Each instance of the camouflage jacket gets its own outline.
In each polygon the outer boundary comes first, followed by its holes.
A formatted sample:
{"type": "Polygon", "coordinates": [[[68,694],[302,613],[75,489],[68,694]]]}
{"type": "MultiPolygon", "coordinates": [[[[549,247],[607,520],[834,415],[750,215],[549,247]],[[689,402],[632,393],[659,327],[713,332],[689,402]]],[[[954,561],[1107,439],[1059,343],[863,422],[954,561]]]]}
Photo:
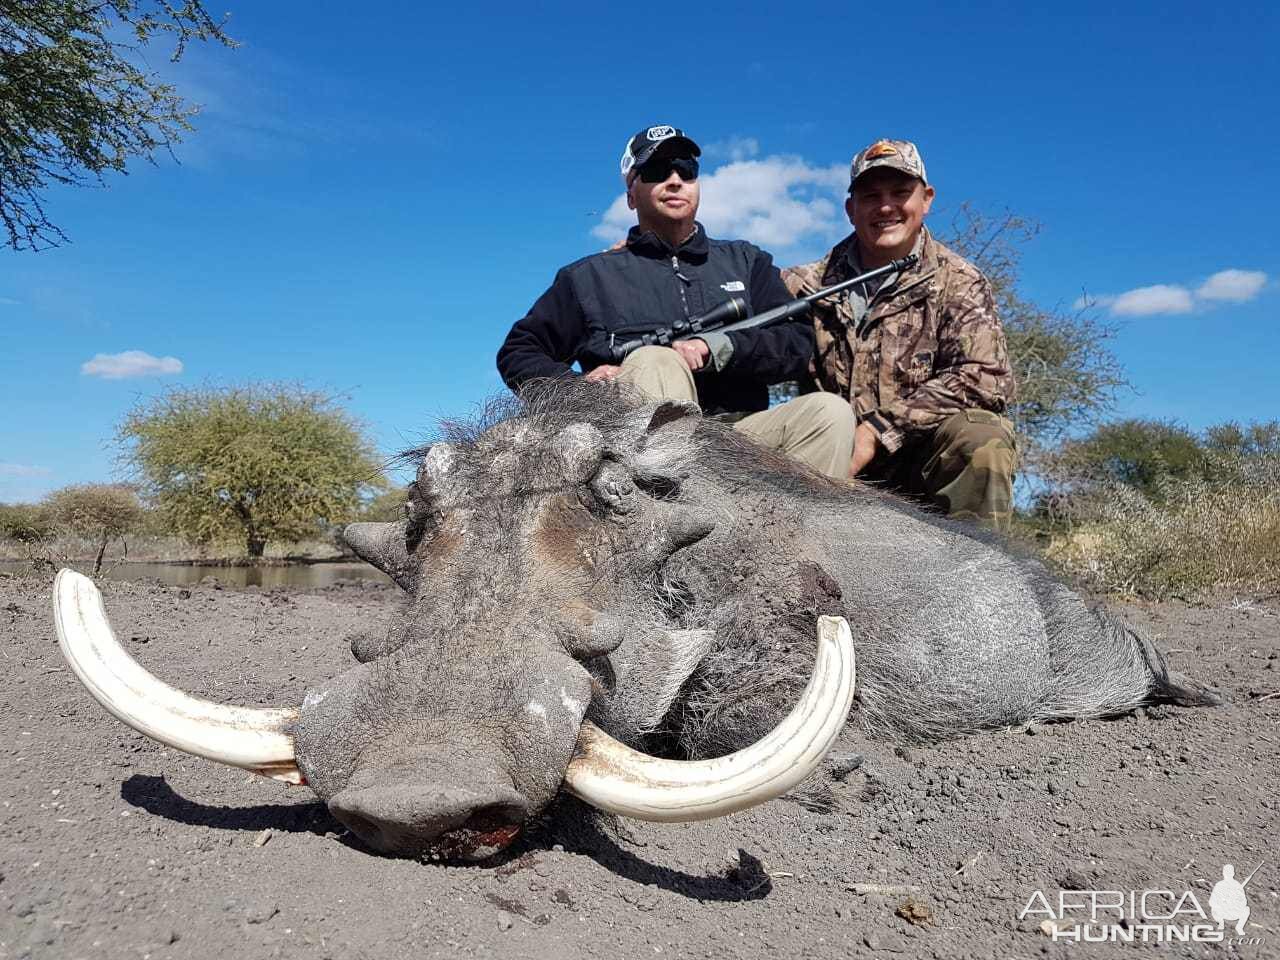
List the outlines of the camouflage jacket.
{"type": "MultiPolygon", "coordinates": [[[[934,430],[946,417],[971,407],[1003,414],[1014,397],[1014,388],[1004,331],[996,313],[990,284],[977,268],[937,241],[925,229],[918,247],[920,262],[906,273],[885,283],[868,301],[840,294],[813,306],[817,350],[811,373],[822,390],[849,398],[860,421],[872,425],[886,450],[895,451],[914,436],[934,430]],[[856,335],[858,314],[862,313],[861,336],[856,335]]],[[[794,296],[806,295],[859,273],[852,233],[819,261],[782,270],[784,279],[794,296]]]]}

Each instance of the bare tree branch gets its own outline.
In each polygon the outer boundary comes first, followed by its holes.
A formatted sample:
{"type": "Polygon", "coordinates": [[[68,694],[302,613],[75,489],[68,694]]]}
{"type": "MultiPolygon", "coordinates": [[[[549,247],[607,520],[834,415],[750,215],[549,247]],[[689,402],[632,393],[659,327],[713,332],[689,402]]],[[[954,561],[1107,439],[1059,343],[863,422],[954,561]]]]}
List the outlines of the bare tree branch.
{"type": "Polygon", "coordinates": [[[0,216],[10,249],[33,251],[60,245],[69,238],[47,215],[43,200],[50,185],[89,185],[102,182],[106,171],[126,173],[129,161],[137,157],[153,162],[157,149],[169,150],[192,128],[191,121],[198,108],[134,62],[140,50],[159,34],[174,38],[173,60],[179,59],[190,41],[214,41],[230,47],[236,45],[197,0],[178,5],[162,0],[107,0],[98,4],[77,0],[0,0],[0,216]],[[114,39],[122,26],[129,31],[137,45],[114,39]]]}

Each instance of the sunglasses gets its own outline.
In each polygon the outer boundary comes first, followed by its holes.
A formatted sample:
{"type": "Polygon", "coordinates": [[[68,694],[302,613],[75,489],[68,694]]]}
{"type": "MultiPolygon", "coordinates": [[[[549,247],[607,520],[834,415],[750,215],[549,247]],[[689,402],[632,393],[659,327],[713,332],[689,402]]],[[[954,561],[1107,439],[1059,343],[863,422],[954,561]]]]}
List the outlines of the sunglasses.
{"type": "Polygon", "coordinates": [[[697,180],[699,173],[699,165],[697,159],[684,157],[653,159],[639,168],[639,178],[642,182],[650,184],[663,182],[669,178],[672,172],[676,173],[682,181],[689,182],[697,180]]]}

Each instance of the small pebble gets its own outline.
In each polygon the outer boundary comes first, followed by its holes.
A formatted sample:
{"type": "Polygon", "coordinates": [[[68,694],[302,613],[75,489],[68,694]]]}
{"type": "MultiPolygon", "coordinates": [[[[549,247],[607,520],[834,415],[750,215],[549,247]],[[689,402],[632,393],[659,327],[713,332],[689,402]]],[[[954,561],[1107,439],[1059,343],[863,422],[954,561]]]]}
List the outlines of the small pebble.
{"type": "Polygon", "coordinates": [[[250,924],[259,924],[267,922],[279,913],[279,908],[275,903],[264,901],[250,906],[245,913],[245,919],[250,924]]]}
{"type": "Polygon", "coordinates": [[[835,758],[830,769],[830,777],[837,781],[842,782],[855,770],[862,766],[864,759],[859,753],[835,758]]]}

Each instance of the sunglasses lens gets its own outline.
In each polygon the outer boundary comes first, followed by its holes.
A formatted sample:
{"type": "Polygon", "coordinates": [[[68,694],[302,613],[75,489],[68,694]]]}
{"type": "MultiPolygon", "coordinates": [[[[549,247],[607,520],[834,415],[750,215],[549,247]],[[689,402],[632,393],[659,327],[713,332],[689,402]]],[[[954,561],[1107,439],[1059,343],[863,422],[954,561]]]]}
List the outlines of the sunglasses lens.
{"type": "Polygon", "coordinates": [[[699,166],[697,160],[690,158],[680,158],[672,162],[672,168],[680,175],[681,179],[687,182],[693,181],[697,179],[699,174],[699,166]]]}
{"type": "Polygon", "coordinates": [[[698,160],[691,158],[683,158],[652,160],[640,168],[639,174],[642,181],[649,184],[664,182],[674,170],[684,182],[692,182],[698,178],[699,170],[698,160]]]}

